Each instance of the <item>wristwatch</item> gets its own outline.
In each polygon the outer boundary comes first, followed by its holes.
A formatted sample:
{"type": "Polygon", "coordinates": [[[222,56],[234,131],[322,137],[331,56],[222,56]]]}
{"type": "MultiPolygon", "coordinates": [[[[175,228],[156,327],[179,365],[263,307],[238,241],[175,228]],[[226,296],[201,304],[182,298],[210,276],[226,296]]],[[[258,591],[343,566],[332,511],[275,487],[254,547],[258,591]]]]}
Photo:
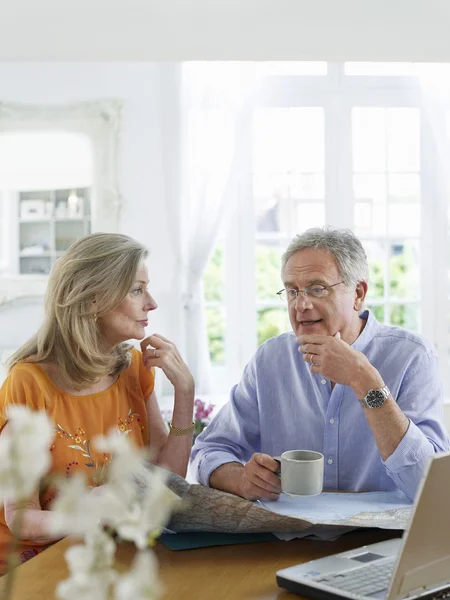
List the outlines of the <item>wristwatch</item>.
{"type": "Polygon", "coordinates": [[[389,387],[385,386],[380,389],[370,389],[364,398],[358,400],[364,408],[380,408],[385,402],[390,394],[389,387]]]}

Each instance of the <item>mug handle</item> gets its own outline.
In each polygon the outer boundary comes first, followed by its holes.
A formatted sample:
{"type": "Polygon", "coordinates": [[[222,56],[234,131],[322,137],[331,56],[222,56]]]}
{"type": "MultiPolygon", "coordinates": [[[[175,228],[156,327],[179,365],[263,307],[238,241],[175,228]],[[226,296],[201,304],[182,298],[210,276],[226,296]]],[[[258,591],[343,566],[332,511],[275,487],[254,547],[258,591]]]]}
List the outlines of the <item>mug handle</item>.
{"type": "Polygon", "coordinates": [[[281,456],[273,456],[275,457],[271,457],[279,463],[279,467],[277,472],[275,474],[277,477],[281,479],[281,456]]]}

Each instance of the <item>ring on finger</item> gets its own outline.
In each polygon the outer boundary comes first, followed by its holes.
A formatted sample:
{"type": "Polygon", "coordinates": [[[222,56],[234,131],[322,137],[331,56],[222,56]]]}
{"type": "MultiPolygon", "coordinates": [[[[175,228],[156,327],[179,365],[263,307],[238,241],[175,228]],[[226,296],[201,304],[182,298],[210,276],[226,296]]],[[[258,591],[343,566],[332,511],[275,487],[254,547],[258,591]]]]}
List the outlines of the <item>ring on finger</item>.
{"type": "Polygon", "coordinates": [[[156,351],[155,347],[154,349],[153,347],[153,358],[157,358],[156,351]]]}

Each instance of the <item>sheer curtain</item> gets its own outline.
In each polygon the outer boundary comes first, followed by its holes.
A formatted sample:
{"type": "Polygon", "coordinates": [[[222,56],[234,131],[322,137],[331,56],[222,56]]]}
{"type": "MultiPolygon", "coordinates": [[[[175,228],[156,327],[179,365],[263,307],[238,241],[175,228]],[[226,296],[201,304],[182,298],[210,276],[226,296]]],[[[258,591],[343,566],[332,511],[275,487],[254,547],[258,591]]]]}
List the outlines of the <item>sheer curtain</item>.
{"type": "MultiPolygon", "coordinates": [[[[433,246],[435,260],[433,265],[434,281],[432,300],[433,306],[429,308],[439,315],[448,315],[450,307],[450,281],[449,277],[450,197],[450,64],[443,63],[439,64],[415,64],[416,75],[420,84],[422,103],[422,115],[427,124],[430,138],[426,146],[435,150],[432,154],[434,160],[431,164],[430,159],[426,157],[428,171],[432,173],[435,201],[433,205],[434,213],[431,221],[433,225],[432,229],[429,233],[429,243],[433,246]]],[[[441,371],[448,391],[450,384],[450,336],[448,323],[435,320],[434,338],[441,360],[441,371]]]]}
{"type": "Polygon", "coordinates": [[[211,389],[211,374],[205,314],[203,302],[202,276],[222,225],[236,208],[239,195],[239,178],[244,158],[242,141],[243,131],[241,124],[243,112],[247,110],[251,91],[258,81],[260,69],[252,63],[215,63],[185,63],[182,69],[183,123],[182,128],[184,141],[182,155],[184,193],[181,216],[183,237],[183,248],[182,271],[184,275],[183,292],[187,359],[196,381],[197,392],[207,394],[211,389]]]}

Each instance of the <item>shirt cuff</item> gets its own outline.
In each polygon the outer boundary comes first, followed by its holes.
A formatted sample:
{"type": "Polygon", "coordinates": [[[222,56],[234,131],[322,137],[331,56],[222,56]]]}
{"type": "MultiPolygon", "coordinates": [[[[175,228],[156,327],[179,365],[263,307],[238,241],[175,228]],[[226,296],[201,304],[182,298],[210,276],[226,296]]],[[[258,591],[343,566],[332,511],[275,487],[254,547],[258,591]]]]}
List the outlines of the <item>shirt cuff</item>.
{"type": "Polygon", "coordinates": [[[210,454],[206,453],[200,458],[197,471],[199,484],[200,483],[205,486],[209,486],[209,481],[211,473],[223,464],[234,462],[245,464],[245,463],[232,454],[225,452],[216,451],[210,454]]]}
{"type": "Polygon", "coordinates": [[[414,466],[433,454],[433,447],[427,439],[422,431],[411,420],[407,431],[395,450],[383,463],[387,470],[393,474],[397,473],[403,469],[414,466]]]}

